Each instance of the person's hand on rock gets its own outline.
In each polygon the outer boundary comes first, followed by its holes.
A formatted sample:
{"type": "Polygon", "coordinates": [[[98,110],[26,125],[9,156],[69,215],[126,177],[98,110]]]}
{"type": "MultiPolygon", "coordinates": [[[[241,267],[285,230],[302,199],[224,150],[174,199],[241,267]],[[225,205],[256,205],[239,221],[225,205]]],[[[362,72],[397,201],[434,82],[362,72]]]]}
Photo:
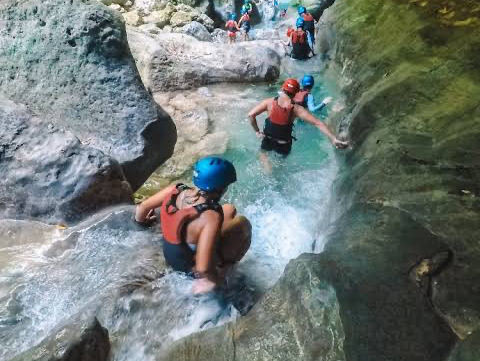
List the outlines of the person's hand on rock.
{"type": "Polygon", "coordinates": [[[334,146],[338,149],[344,149],[348,147],[349,146],[349,142],[347,141],[343,141],[336,138],[335,138],[333,142],[334,146]]]}
{"type": "Polygon", "coordinates": [[[333,99],[330,95],[328,98],[327,96],[324,100],[323,98],[323,102],[322,100],[323,104],[327,105],[328,104],[331,102],[332,102],[333,99]]]}

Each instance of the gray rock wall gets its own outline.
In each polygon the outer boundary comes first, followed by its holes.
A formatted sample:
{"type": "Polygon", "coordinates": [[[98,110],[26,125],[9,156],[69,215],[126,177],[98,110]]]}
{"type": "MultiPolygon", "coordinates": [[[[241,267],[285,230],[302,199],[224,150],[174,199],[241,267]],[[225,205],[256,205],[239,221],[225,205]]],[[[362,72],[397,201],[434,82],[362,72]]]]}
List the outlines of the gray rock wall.
{"type": "Polygon", "coordinates": [[[72,131],[82,142],[100,150],[118,160],[122,166],[125,174],[133,189],[137,189],[159,165],[171,156],[176,138],[174,125],[168,115],[158,107],[143,86],[128,46],[123,21],[120,14],[109,9],[96,1],[64,0],[3,0],[0,4],[0,90],[10,99],[26,105],[38,115],[47,119],[58,127],[72,131]]]}
{"type": "Polygon", "coordinates": [[[0,172],[2,176],[0,182],[0,216],[12,218],[33,218],[49,222],[72,222],[109,205],[121,203],[129,203],[133,202],[132,191],[118,162],[96,149],[82,144],[71,132],[59,129],[50,122],[35,116],[24,107],[0,97],[0,172]]]}

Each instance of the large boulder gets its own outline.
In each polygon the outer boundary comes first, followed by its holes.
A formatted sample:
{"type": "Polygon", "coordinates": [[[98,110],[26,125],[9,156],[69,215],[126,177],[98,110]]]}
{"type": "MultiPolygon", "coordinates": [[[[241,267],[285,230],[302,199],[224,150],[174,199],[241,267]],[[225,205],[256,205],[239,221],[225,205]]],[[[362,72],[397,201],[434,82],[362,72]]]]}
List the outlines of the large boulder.
{"type": "Polygon", "coordinates": [[[181,32],[187,35],[188,35],[192,36],[198,40],[203,41],[212,41],[212,37],[205,26],[196,21],[192,21],[192,22],[188,24],[181,28],[181,32]]]}
{"type": "Polygon", "coordinates": [[[272,81],[279,77],[281,57],[264,42],[245,42],[233,45],[223,45],[201,42],[190,36],[179,34],[167,34],[151,35],[129,28],[128,33],[131,48],[144,83],[151,92],[171,91],[196,87],[208,84],[226,82],[255,82],[272,81]]]}
{"type": "Polygon", "coordinates": [[[107,361],[110,350],[110,344],[108,330],[102,326],[95,317],[90,317],[77,322],[60,327],[52,332],[49,336],[38,345],[14,358],[10,361],[107,361]]]}
{"type": "Polygon", "coordinates": [[[55,125],[73,132],[81,141],[117,159],[123,167],[126,177],[134,189],[138,188],[153,171],[171,155],[175,142],[175,128],[169,116],[157,106],[142,84],[128,46],[122,15],[95,1],[67,0],[53,0],[46,2],[42,0],[5,0],[0,2],[0,16],[2,45],[0,49],[0,89],[12,100],[26,105],[38,115],[47,119],[55,125]]]}
{"type": "Polygon", "coordinates": [[[126,179],[118,162],[96,149],[82,144],[71,132],[59,129],[49,122],[35,116],[24,107],[0,97],[0,168],[2,176],[0,183],[0,212],[3,217],[24,218],[34,218],[52,222],[68,222],[75,221],[102,208],[113,204],[133,202],[132,190],[126,179]]]}

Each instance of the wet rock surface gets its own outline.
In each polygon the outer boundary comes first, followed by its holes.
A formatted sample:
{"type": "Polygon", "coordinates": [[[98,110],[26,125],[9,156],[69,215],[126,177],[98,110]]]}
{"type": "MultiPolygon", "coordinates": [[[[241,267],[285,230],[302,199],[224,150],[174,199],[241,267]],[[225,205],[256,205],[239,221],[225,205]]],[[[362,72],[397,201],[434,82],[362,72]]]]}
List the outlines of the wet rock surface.
{"type": "MultiPolygon", "coordinates": [[[[397,1],[380,0],[376,1],[337,2],[323,14],[322,35],[330,44],[330,55],[340,67],[344,76],[343,90],[348,108],[338,128],[349,132],[355,148],[346,155],[346,164],[350,172],[341,176],[336,186],[342,204],[373,204],[381,209],[393,208],[408,215],[422,227],[432,233],[447,248],[439,252],[432,244],[419,253],[416,263],[417,285],[428,299],[431,310],[450,330],[450,336],[439,326],[435,328],[426,320],[411,320],[400,304],[396,307],[397,317],[376,331],[391,334],[405,325],[428,330],[431,340],[423,338],[421,348],[435,350],[442,343],[447,350],[453,348],[458,337],[463,339],[479,327],[480,291],[478,285],[480,253],[476,244],[480,236],[480,204],[478,200],[480,175],[479,150],[480,129],[478,125],[480,87],[474,80],[480,77],[478,67],[473,67],[472,49],[477,45],[480,28],[473,2],[467,2],[460,6],[440,1],[406,4],[397,1]]],[[[366,348],[362,359],[361,348],[355,351],[353,343],[348,353],[354,359],[391,360],[415,360],[416,347],[392,350],[390,357],[371,346],[368,358],[366,348]]],[[[408,248],[404,240],[393,235],[401,234],[409,221],[396,222],[386,218],[381,224],[371,223],[372,230],[379,232],[385,224],[394,231],[387,239],[389,245],[408,248]]],[[[427,236],[413,231],[410,237],[420,243],[427,236]]],[[[378,291],[371,290],[369,297],[374,303],[379,298],[378,291]]],[[[413,302],[413,294],[405,290],[406,302],[413,302]]],[[[376,344],[374,335],[365,338],[372,345],[376,344]]],[[[372,253],[367,262],[374,262],[379,256],[372,253]]],[[[440,350],[437,358],[429,356],[423,359],[442,359],[440,350]]],[[[337,236],[328,243],[334,248],[337,236]]],[[[365,240],[366,248],[373,242],[365,240]]],[[[344,316],[344,325],[350,321],[344,316]]],[[[359,318],[351,313],[350,319],[359,318]]],[[[349,309],[342,309],[344,315],[349,309]]]]}
{"type": "Polygon", "coordinates": [[[107,361],[110,350],[110,344],[108,330],[102,326],[95,317],[91,317],[62,327],[53,331],[49,337],[33,348],[12,359],[11,361],[107,361]]]}
{"type": "Polygon", "coordinates": [[[0,212],[3,217],[14,218],[32,218],[49,222],[74,222],[109,205],[121,203],[129,203],[133,202],[132,191],[118,162],[96,149],[82,144],[71,132],[59,129],[46,120],[36,117],[26,107],[0,97],[0,168],[2,176],[0,183],[0,212]]]}
{"type": "Polygon", "coordinates": [[[165,354],[159,355],[156,359],[160,361],[175,360],[219,361],[230,360],[313,360],[345,360],[342,345],[344,338],[340,317],[337,297],[333,288],[321,277],[313,255],[305,255],[287,265],[284,275],[274,287],[250,313],[236,322],[190,336],[173,344],[165,354]]]}
{"type": "Polygon", "coordinates": [[[146,34],[130,27],[128,31],[129,42],[143,80],[147,88],[152,92],[172,91],[197,87],[209,84],[225,82],[260,82],[274,80],[278,78],[280,70],[280,56],[274,51],[261,42],[249,42],[236,44],[232,46],[227,44],[223,45],[201,42],[190,36],[179,34],[146,34]]]}
{"type": "Polygon", "coordinates": [[[2,45],[0,49],[0,88],[9,99],[25,104],[38,115],[47,119],[55,125],[73,132],[82,142],[100,150],[118,160],[122,166],[127,179],[134,189],[138,188],[155,169],[172,154],[175,141],[175,129],[168,115],[157,106],[145,89],[138,74],[128,46],[121,14],[111,10],[96,1],[64,0],[45,1],[35,0],[22,1],[6,0],[0,3],[0,16],[2,45]]]}

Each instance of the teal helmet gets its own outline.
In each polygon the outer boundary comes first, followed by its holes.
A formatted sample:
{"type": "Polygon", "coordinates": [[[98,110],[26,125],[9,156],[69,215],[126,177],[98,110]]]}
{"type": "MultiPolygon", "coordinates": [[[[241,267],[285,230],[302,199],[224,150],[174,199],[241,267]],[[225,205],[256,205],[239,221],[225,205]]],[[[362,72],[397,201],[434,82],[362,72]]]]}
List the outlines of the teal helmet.
{"type": "Polygon", "coordinates": [[[244,8],[246,7],[242,7],[241,11],[241,15],[243,15],[247,13],[248,13],[247,9],[244,8]]]}
{"type": "Polygon", "coordinates": [[[304,13],[306,13],[306,8],[302,6],[299,6],[298,9],[298,14],[301,15],[304,13]]]}
{"type": "Polygon", "coordinates": [[[236,18],[236,16],[233,12],[232,14],[230,14],[229,18],[231,19],[229,20],[234,20],[235,22],[236,18]]]}
{"type": "Polygon", "coordinates": [[[302,87],[305,88],[310,88],[314,86],[314,77],[310,75],[305,75],[302,80],[302,87]]]}
{"type": "Polygon", "coordinates": [[[304,22],[303,18],[299,17],[296,22],[296,28],[302,28],[302,30],[304,26],[304,22]]]}
{"type": "Polygon", "coordinates": [[[231,162],[217,157],[206,157],[199,160],[194,166],[193,184],[202,191],[219,191],[224,189],[237,180],[235,168],[231,162]]]}

